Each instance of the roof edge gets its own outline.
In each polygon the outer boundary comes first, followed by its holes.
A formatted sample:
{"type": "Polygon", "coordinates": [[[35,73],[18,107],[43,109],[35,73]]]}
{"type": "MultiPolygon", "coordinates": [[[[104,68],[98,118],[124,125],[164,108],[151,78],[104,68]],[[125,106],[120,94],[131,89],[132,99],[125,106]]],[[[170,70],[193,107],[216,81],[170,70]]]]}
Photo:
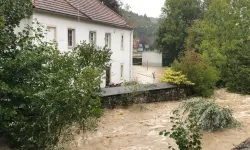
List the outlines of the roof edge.
{"type": "Polygon", "coordinates": [[[116,12],[105,5],[100,1],[99,0],[95,0],[100,3],[102,4],[100,5],[102,5],[113,12],[113,13],[122,19],[126,22],[126,24],[130,25],[134,30],[135,26],[131,24],[123,17],[117,13],[116,12]]]}
{"type": "MultiPolygon", "coordinates": [[[[81,19],[88,22],[92,22],[93,23],[106,25],[115,27],[124,29],[133,30],[134,30],[134,27],[131,27],[119,25],[105,22],[99,21],[94,20],[81,17],[80,17],[81,19]]],[[[66,14],[67,13],[61,13],[53,11],[43,9],[37,8],[33,8],[33,10],[40,12],[50,13],[53,14],[67,17],[78,18],[78,16],[66,14]]]]}

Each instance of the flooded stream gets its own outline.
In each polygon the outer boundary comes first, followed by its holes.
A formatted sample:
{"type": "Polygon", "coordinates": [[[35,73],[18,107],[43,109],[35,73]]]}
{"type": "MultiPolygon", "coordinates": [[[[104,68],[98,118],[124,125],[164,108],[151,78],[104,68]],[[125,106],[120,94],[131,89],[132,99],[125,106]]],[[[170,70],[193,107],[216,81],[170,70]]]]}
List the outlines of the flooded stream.
{"type": "MultiPolygon", "coordinates": [[[[97,128],[96,131],[89,132],[84,134],[77,135],[74,142],[64,147],[68,150],[167,150],[169,144],[176,146],[171,138],[159,136],[159,132],[165,129],[169,130],[171,126],[169,118],[171,111],[177,107],[180,102],[161,102],[163,103],[141,104],[135,105],[127,109],[105,110],[104,115],[101,119],[97,128]]],[[[231,149],[245,140],[250,137],[250,96],[244,96],[237,94],[228,93],[223,89],[221,89],[216,91],[212,99],[213,99],[220,105],[226,107],[230,107],[234,110],[234,115],[242,124],[241,128],[231,129],[211,133],[207,132],[204,132],[202,142],[203,150],[229,150],[231,149]]],[[[0,149],[6,150],[8,149],[0,146],[0,149]]]]}
{"type": "MultiPolygon", "coordinates": [[[[173,145],[174,142],[170,139],[165,137],[159,136],[159,131],[171,128],[169,117],[170,117],[170,112],[178,106],[180,102],[162,102],[164,103],[143,104],[135,105],[128,109],[105,110],[105,113],[100,122],[97,131],[87,133],[83,135],[78,135],[76,138],[76,146],[67,148],[69,149],[80,150],[162,150],[167,149],[169,143],[173,145]]],[[[219,105],[231,107],[234,111],[234,115],[238,120],[242,122],[242,127],[235,129],[229,129],[222,131],[212,133],[206,132],[204,133],[202,141],[202,146],[204,150],[228,150],[239,144],[250,137],[250,96],[244,96],[229,93],[222,89],[215,92],[214,98],[219,105]]]]}

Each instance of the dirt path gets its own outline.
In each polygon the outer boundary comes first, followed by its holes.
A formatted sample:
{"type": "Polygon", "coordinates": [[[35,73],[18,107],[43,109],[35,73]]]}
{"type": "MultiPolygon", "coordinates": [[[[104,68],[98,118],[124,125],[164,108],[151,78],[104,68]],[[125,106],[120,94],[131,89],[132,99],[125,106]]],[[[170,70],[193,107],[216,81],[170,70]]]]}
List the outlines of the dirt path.
{"type": "MultiPolygon", "coordinates": [[[[179,105],[179,102],[164,102],[166,103],[144,104],[137,105],[127,110],[122,109],[110,110],[106,110],[105,113],[100,122],[97,131],[77,136],[77,147],[71,147],[68,149],[83,150],[162,150],[167,149],[169,143],[174,143],[171,139],[159,136],[158,132],[164,129],[170,129],[171,125],[169,119],[171,111],[179,105]]],[[[202,146],[204,150],[228,150],[239,144],[250,137],[250,96],[240,96],[242,95],[227,93],[224,89],[216,91],[214,98],[218,104],[231,107],[234,111],[234,116],[243,123],[239,129],[228,129],[222,132],[208,133],[204,133],[202,141],[202,146]]]]}

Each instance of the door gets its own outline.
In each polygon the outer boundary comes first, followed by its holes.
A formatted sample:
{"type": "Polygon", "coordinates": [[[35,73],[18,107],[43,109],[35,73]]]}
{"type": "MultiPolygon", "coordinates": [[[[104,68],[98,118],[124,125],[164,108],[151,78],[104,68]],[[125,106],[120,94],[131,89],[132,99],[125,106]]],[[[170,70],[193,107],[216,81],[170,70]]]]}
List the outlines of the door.
{"type": "Polygon", "coordinates": [[[111,67],[107,67],[106,70],[106,86],[109,86],[111,82],[111,67]]]}

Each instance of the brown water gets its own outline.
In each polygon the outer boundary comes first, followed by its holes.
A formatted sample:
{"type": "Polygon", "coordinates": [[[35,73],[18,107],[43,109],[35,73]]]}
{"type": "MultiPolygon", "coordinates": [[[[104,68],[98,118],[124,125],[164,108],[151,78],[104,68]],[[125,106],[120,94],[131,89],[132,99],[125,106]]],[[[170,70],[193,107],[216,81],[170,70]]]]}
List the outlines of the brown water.
{"type": "MultiPolygon", "coordinates": [[[[166,150],[170,142],[173,146],[173,140],[166,137],[159,136],[159,131],[166,129],[169,130],[171,126],[169,118],[170,116],[170,112],[178,106],[180,102],[162,102],[164,103],[142,104],[136,105],[128,109],[105,110],[104,116],[102,117],[96,132],[90,132],[76,136],[74,143],[68,144],[66,149],[71,150],[166,150]]],[[[250,96],[244,96],[236,94],[232,94],[227,92],[223,89],[217,90],[213,98],[215,99],[217,103],[223,106],[232,108],[234,112],[234,116],[240,121],[242,122],[242,127],[235,129],[230,129],[213,133],[205,132],[203,136],[202,143],[203,150],[229,150],[250,137],[250,96]]],[[[4,147],[0,146],[0,150],[4,147]]]]}
{"type": "MultiPolygon", "coordinates": [[[[67,149],[84,150],[162,150],[167,149],[169,143],[173,144],[174,143],[171,139],[164,137],[158,135],[160,130],[172,128],[169,119],[171,111],[179,105],[179,102],[162,102],[164,103],[144,104],[136,105],[128,109],[105,110],[105,115],[101,119],[99,126],[96,132],[90,132],[86,134],[76,136],[76,147],[71,146],[67,149]]],[[[228,150],[239,144],[250,137],[250,96],[240,96],[242,95],[228,93],[224,89],[220,90],[217,90],[214,96],[217,103],[226,107],[231,107],[234,111],[234,115],[238,120],[242,122],[242,127],[235,129],[228,129],[223,131],[211,133],[205,132],[202,141],[202,146],[204,150],[228,150]]]]}

